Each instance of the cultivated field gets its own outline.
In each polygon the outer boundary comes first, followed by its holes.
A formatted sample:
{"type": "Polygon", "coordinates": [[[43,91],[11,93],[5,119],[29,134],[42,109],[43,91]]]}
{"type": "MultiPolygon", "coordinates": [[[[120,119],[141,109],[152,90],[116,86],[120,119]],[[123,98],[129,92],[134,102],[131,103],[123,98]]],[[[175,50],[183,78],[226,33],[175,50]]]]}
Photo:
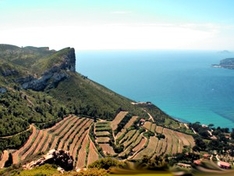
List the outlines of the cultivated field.
{"type": "MultiPolygon", "coordinates": [[[[89,135],[88,134],[89,128],[93,122],[93,120],[88,118],[81,118],[74,116],[70,116],[65,118],[61,121],[51,128],[43,130],[38,130],[33,126],[32,128],[33,132],[24,146],[12,153],[13,159],[13,163],[16,164],[36,154],[47,151],[51,149],[61,149],[68,150],[72,154],[74,158],[80,158],[79,164],[76,165],[81,167],[86,166],[86,164],[91,164],[87,162],[85,163],[80,159],[86,158],[82,156],[85,155],[87,151],[86,152],[87,143],[89,139],[89,135]]],[[[94,160],[89,159],[90,162],[94,160]]],[[[93,142],[91,146],[94,146],[93,142]]],[[[93,154],[96,153],[92,151],[93,154]]],[[[93,158],[97,158],[96,156],[93,158]]]]}
{"type": "MultiPolygon", "coordinates": [[[[129,130],[132,126],[134,121],[131,120],[134,118],[131,118],[116,136],[116,143],[123,146],[123,151],[118,155],[121,157],[127,156],[127,158],[132,159],[139,159],[146,155],[149,157],[154,157],[159,155],[163,155],[167,154],[172,155],[179,152],[182,152],[185,146],[190,149],[195,145],[193,137],[189,135],[166,128],[159,126],[154,122],[148,121],[147,120],[143,123],[138,123],[138,128],[143,129],[141,135],[138,130],[129,130]],[[150,132],[150,135],[154,134],[152,136],[145,136],[142,134],[150,132]],[[127,124],[127,129],[126,127],[127,124]]],[[[116,120],[115,126],[112,121],[112,127],[116,127],[122,121],[116,120]]]]}
{"type": "Polygon", "coordinates": [[[24,154],[22,153],[24,153],[30,148],[31,144],[35,139],[37,135],[38,131],[32,124],[31,129],[32,127],[32,133],[27,141],[24,145],[24,146],[12,153],[12,156],[13,164],[15,164],[19,163],[20,159],[20,156],[24,154]]]}
{"type": "Polygon", "coordinates": [[[99,144],[99,145],[102,149],[104,154],[109,155],[115,155],[116,154],[114,150],[113,151],[113,147],[108,144],[99,144]]]}
{"type": "Polygon", "coordinates": [[[87,163],[92,163],[100,158],[100,156],[95,145],[92,141],[93,140],[89,139],[89,152],[87,160],[87,163]]]}
{"type": "Polygon", "coordinates": [[[117,129],[118,125],[121,121],[128,113],[127,111],[120,111],[111,123],[111,127],[113,131],[117,129]]]}
{"type": "MultiPolygon", "coordinates": [[[[38,130],[35,126],[31,125],[32,133],[27,141],[20,149],[13,152],[12,153],[13,164],[16,164],[35,155],[42,154],[51,149],[61,149],[69,151],[74,160],[74,168],[80,168],[85,167],[98,159],[107,155],[118,156],[121,158],[136,159],[141,159],[145,154],[149,157],[154,157],[159,155],[174,154],[178,152],[182,152],[185,146],[190,149],[195,145],[193,137],[189,135],[159,126],[154,122],[143,120],[137,116],[129,116],[127,111],[120,111],[115,117],[113,121],[100,120],[94,123],[93,119],[71,115],[67,117],[52,127],[44,130],[38,130]],[[114,131],[118,128],[119,130],[116,136],[114,135],[114,131]],[[130,118],[124,118],[125,116],[130,118]]],[[[9,155],[6,149],[1,156],[0,167],[3,167],[9,155]]]]}

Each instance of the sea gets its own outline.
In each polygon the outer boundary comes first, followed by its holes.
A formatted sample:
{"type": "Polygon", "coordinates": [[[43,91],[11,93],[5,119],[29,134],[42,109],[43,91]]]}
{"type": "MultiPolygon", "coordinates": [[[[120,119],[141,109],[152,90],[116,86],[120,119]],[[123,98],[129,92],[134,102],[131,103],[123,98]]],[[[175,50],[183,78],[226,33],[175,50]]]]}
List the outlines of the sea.
{"type": "Polygon", "coordinates": [[[234,57],[234,53],[227,52],[209,51],[157,50],[104,50],[102,51],[76,51],[76,70],[90,79],[101,84],[114,91],[137,102],[150,101],[166,113],[172,117],[183,122],[190,123],[199,122],[206,125],[212,124],[217,127],[234,129],[234,70],[219,68],[215,68],[210,65],[214,64],[218,64],[221,59],[234,57]]]}

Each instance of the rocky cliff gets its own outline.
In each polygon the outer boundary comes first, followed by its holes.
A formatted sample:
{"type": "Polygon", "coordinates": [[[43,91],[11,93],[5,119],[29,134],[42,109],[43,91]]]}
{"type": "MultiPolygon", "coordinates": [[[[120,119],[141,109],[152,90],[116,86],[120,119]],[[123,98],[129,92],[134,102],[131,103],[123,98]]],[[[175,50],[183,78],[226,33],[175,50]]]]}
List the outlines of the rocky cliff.
{"type": "Polygon", "coordinates": [[[75,72],[75,63],[76,61],[75,56],[75,52],[74,48],[66,48],[56,52],[45,47],[40,48],[32,47],[18,48],[20,47],[14,47],[10,45],[4,45],[5,50],[0,53],[0,58],[3,62],[0,65],[0,74],[5,77],[10,77],[15,76],[14,82],[20,84],[20,87],[24,89],[31,89],[37,91],[42,91],[46,89],[54,88],[63,80],[69,77],[68,72],[75,72]],[[15,57],[7,58],[9,53],[15,57]],[[31,54],[34,53],[34,55],[31,54]]]}
{"type": "Polygon", "coordinates": [[[55,88],[59,83],[61,81],[67,78],[68,78],[69,75],[67,73],[68,71],[75,72],[75,50],[72,48],[67,48],[67,52],[63,54],[58,56],[60,62],[56,63],[52,63],[52,67],[44,71],[39,77],[30,75],[19,79],[16,81],[20,83],[23,89],[30,89],[38,91],[41,91],[45,89],[46,88],[55,88]]]}

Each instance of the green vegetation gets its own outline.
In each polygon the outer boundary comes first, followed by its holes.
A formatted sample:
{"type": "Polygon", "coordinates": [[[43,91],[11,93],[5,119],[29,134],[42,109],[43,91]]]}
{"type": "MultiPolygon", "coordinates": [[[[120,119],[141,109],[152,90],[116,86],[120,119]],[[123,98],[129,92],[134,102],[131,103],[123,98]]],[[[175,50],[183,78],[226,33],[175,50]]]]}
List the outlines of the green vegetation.
{"type": "Polygon", "coordinates": [[[195,144],[196,144],[193,148],[194,151],[200,151],[198,152],[204,151],[210,153],[214,153],[214,152],[218,154],[225,155],[228,153],[229,153],[229,155],[233,157],[234,155],[234,147],[233,142],[234,142],[233,138],[234,130],[233,128],[231,133],[230,133],[228,128],[221,128],[219,127],[215,128],[213,124],[210,124],[207,126],[202,125],[198,122],[193,123],[189,124],[190,128],[194,128],[192,129],[198,134],[194,135],[195,140],[195,144]]]}
{"type": "MultiPolygon", "coordinates": [[[[138,173],[137,170],[135,174],[134,171],[131,175],[131,173],[127,173],[128,176],[172,176],[172,174],[167,172],[152,171],[150,173],[149,171],[145,173],[138,173]]],[[[123,172],[122,174],[113,174],[113,176],[122,176],[127,174],[123,172]]]]}
{"type": "Polygon", "coordinates": [[[0,94],[0,102],[2,106],[0,108],[1,109],[0,114],[0,137],[6,136],[13,135],[23,131],[30,127],[28,125],[33,123],[40,128],[44,128],[52,126],[63,117],[65,112],[65,108],[55,100],[48,95],[46,95],[40,92],[26,91],[25,92],[16,90],[12,91],[8,90],[5,94],[0,94]]]}
{"type": "Polygon", "coordinates": [[[48,164],[44,164],[46,165],[43,165],[39,167],[32,170],[26,170],[19,172],[21,173],[17,175],[16,173],[16,176],[32,176],[30,175],[38,176],[50,176],[50,175],[58,173],[57,168],[56,166],[50,165],[48,164]]]}
{"type": "Polygon", "coordinates": [[[90,168],[86,170],[82,170],[79,172],[70,172],[61,174],[57,174],[53,176],[109,176],[108,172],[106,172],[108,171],[104,169],[90,168]]]}
{"type": "Polygon", "coordinates": [[[150,103],[140,103],[138,104],[137,105],[137,106],[142,108],[146,110],[149,114],[151,114],[154,120],[157,124],[157,125],[161,126],[166,127],[177,130],[180,126],[180,122],[172,118],[168,115],[165,113],[160,109],[154,105],[150,103]]]}
{"type": "Polygon", "coordinates": [[[68,53],[72,50],[74,49],[69,48],[65,48],[63,49],[58,52],[56,52],[52,54],[48,55],[48,57],[44,57],[38,60],[36,60],[36,61],[33,65],[33,70],[34,68],[37,72],[35,73],[43,73],[43,71],[45,71],[53,67],[54,66],[62,64],[63,61],[64,63],[64,57],[66,57],[68,53]]]}
{"type": "Polygon", "coordinates": [[[96,168],[100,169],[102,168],[107,170],[108,169],[112,167],[122,167],[122,168],[124,167],[124,163],[112,158],[108,157],[107,157],[96,161],[88,166],[88,168],[96,168]]]}
{"type": "Polygon", "coordinates": [[[149,139],[151,137],[149,136],[154,136],[155,134],[154,133],[150,131],[147,131],[143,133],[143,137],[144,136],[149,139]]]}
{"type": "Polygon", "coordinates": [[[31,170],[25,170],[15,167],[11,167],[1,171],[0,169],[0,175],[3,176],[10,176],[8,175],[13,176],[51,176],[55,174],[56,174],[60,173],[57,170],[57,166],[55,165],[54,165],[47,164],[43,165],[39,167],[37,167],[31,170]]]}
{"type": "Polygon", "coordinates": [[[19,134],[11,136],[11,137],[4,138],[0,138],[0,151],[2,151],[7,148],[8,149],[19,149],[27,140],[31,134],[31,130],[27,130],[29,131],[25,131],[19,134]]]}

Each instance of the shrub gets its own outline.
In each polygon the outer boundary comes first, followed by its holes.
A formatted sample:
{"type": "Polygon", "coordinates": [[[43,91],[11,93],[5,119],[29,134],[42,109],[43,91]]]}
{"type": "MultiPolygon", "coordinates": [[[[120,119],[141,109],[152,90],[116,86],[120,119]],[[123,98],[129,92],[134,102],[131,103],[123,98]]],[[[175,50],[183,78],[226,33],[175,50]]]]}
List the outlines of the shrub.
{"type": "Polygon", "coordinates": [[[107,157],[96,161],[88,166],[88,168],[92,168],[105,169],[107,170],[108,169],[111,167],[123,167],[124,165],[124,164],[117,160],[109,157],[107,157]]]}
{"type": "Polygon", "coordinates": [[[48,176],[58,173],[58,172],[55,165],[46,164],[41,166],[31,169],[33,170],[24,170],[20,172],[21,173],[16,175],[23,176],[33,176],[31,175],[38,176],[48,176]]]}
{"type": "Polygon", "coordinates": [[[146,138],[150,138],[150,136],[154,136],[154,133],[150,131],[146,131],[148,132],[144,132],[143,134],[146,138]]]}
{"type": "Polygon", "coordinates": [[[78,172],[70,172],[61,174],[57,174],[53,176],[108,176],[108,174],[106,170],[104,169],[90,168],[86,170],[82,170],[78,172]]]}

